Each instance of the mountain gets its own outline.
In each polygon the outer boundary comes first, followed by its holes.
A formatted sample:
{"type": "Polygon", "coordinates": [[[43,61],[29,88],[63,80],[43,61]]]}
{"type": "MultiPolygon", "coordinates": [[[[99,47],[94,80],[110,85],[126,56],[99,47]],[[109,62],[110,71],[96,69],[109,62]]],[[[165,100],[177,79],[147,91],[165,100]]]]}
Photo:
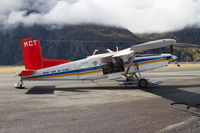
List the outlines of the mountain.
{"type": "MultiPolygon", "coordinates": [[[[177,55],[180,61],[200,61],[200,28],[194,27],[187,27],[183,29],[182,30],[170,32],[162,33],[144,34],[136,34],[137,36],[141,38],[145,41],[149,41],[158,39],[167,38],[171,38],[176,39],[178,44],[174,46],[174,54],[177,55]]],[[[169,48],[167,48],[168,50],[166,51],[169,51],[169,48]]]]}
{"type": "Polygon", "coordinates": [[[138,43],[143,41],[131,32],[126,29],[119,28],[115,27],[102,26],[98,25],[80,25],[66,26],[59,28],[54,28],[45,26],[37,25],[30,27],[19,26],[15,29],[5,30],[0,33],[0,43],[1,47],[0,52],[0,61],[1,59],[0,65],[19,65],[23,64],[23,60],[20,43],[20,40],[26,38],[40,39],[42,49],[43,57],[48,58],[60,59],[73,60],[81,59],[86,57],[92,54],[95,49],[99,49],[101,52],[105,52],[107,47],[115,51],[117,45],[121,49],[131,46],[138,43]]]}
{"type": "Polygon", "coordinates": [[[162,38],[173,38],[177,40],[177,42],[182,42],[190,44],[199,44],[200,46],[200,28],[194,27],[187,27],[183,29],[182,30],[169,32],[161,33],[144,34],[135,34],[138,36],[144,39],[148,40],[152,40],[162,38]]]}
{"type": "MultiPolygon", "coordinates": [[[[143,34],[135,34],[126,29],[121,28],[98,25],[86,24],[88,25],[67,25],[61,28],[49,26],[36,25],[29,27],[25,27],[21,25],[14,29],[12,28],[5,30],[1,30],[0,35],[0,65],[23,65],[23,60],[20,43],[20,40],[27,38],[40,39],[42,49],[43,57],[48,58],[59,59],[72,60],[82,59],[92,54],[95,49],[99,49],[99,53],[106,52],[106,49],[116,50],[116,46],[118,46],[120,50],[131,46],[137,44],[148,41],[153,40],[164,38],[176,38],[177,42],[183,43],[185,44],[179,44],[174,47],[174,54],[177,55],[180,61],[200,61],[200,45],[194,45],[196,44],[200,44],[200,39],[199,37],[200,33],[200,29],[194,28],[189,28],[178,31],[165,33],[143,34]]],[[[170,52],[169,48],[163,48],[151,51],[149,51],[155,53],[168,53],[170,52]]]]}

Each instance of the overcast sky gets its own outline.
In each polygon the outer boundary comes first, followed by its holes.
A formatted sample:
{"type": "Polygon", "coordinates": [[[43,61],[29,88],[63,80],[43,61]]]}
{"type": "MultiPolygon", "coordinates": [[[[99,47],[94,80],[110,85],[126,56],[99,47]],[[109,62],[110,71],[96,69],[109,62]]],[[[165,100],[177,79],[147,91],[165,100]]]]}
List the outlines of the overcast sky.
{"type": "Polygon", "coordinates": [[[116,26],[123,27],[127,28],[134,33],[161,32],[177,30],[181,29],[189,25],[200,25],[200,0],[0,0],[0,21],[1,27],[15,27],[22,23],[29,27],[34,24],[51,25],[56,25],[61,26],[65,24],[77,24],[90,23],[116,26]]]}

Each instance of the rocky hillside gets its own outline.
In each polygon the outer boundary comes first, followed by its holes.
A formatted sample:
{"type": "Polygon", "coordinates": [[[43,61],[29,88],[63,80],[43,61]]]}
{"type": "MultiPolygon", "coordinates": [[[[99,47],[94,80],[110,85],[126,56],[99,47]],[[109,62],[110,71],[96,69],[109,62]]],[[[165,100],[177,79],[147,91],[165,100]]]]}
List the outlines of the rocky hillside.
{"type": "MultiPolygon", "coordinates": [[[[174,46],[174,54],[178,56],[180,61],[200,61],[200,29],[195,27],[190,27],[183,29],[183,30],[171,32],[162,33],[146,34],[138,34],[136,35],[146,41],[154,40],[158,39],[167,38],[171,38],[176,39],[178,44],[174,46]]],[[[165,50],[169,51],[168,47],[167,49],[162,50],[165,51],[165,50]]]]}
{"type": "MultiPolygon", "coordinates": [[[[26,38],[40,39],[41,43],[43,56],[47,58],[62,59],[71,60],[75,60],[84,58],[92,54],[95,49],[101,50],[98,52],[106,52],[106,48],[113,50],[115,50],[117,45],[121,49],[129,47],[136,44],[151,40],[159,39],[164,38],[176,38],[178,42],[185,43],[185,44],[174,46],[174,54],[178,56],[180,61],[200,61],[200,45],[191,45],[190,43],[200,44],[200,36],[199,38],[200,30],[198,29],[185,29],[181,31],[159,34],[144,34],[136,35],[128,30],[120,28],[95,25],[77,25],[60,27],[59,29],[46,26],[34,25],[36,26],[29,27],[19,26],[15,29],[9,30],[1,30],[0,35],[0,65],[19,65],[23,64],[23,60],[22,55],[20,44],[20,40],[26,38]]],[[[170,53],[169,48],[163,48],[150,52],[158,53],[165,52],[170,53]]]]}
{"type": "Polygon", "coordinates": [[[0,65],[4,65],[23,64],[23,60],[21,50],[20,44],[20,40],[26,38],[40,39],[41,43],[42,51],[44,57],[58,59],[75,60],[84,58],[92,54],[95,49],[99,49],[101,52],[105,52],[105,49],[108,48],[115,50],[118,45],[120,50],[127,47],[141,42],[142,40],[126,29],[124,29],[113,27],[109,27],[93,25],[66,26],[59,29],[54,29],[47,27],[36,25],[32,27],[27,27],[19,26],[18,28],[7,31],[2,31],[0,34],[0,41],[1,45],[0,54],[0,61],[1,59],[0,65]]]}

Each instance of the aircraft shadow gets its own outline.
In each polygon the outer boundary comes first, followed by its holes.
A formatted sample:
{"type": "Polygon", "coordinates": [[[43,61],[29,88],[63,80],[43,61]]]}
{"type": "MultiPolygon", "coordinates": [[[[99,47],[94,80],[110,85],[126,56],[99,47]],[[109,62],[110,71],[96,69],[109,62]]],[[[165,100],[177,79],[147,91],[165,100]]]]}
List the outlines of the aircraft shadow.
{"type": "Polygon", "coordinates": [[[76,92],[89,92],[89,90],[128,90],[139,89],[135,86],[96,86],[92,87],[94,86],[90,87],[69,87],[61,88],[57,88],[54,86],[35,86],[29,89],[28,90],[26,93],[27,94],[54,94],[54,91],[61,91],[76,92]]]}
{"type": "Polygon", "coordinates": [[[25,94],[54,94],[54,92],[55,90],[62,91],[77,92],[89,92],[85,90],[81,90],[74,88],[57,88],[54,86],[35,86],[29,89],[28,90],[25,94]]]}
{"type": "Polygon", "coordinates": [[[26,93],[27,94],[54,94],[54,92],[55,86],[35,86],[29,89],[28,90],[26,93]]]}
{"type": "MultiPolygon", "coordinates": [[[[200,103],[200,93],[193,92],[189,91],[190,88],[192,87],[199,88],[200,90],[200,84],[197,84],[193,85],[164,85],[156,86],[145,89],[140,89],[146,92],[151,93],[172,101],[172,102],[181,103],[179,102],[184,103],[182,102],[189,104],[193,106],[200,103]],[[183,89],[184,88],[188,88],[188,91],[183,89]],[[181,89],[179,88],[183,88],[181,89]]],[[[54,94],[54,91],[59,91],[76,92],[80,92],[84,93],[86,92],[90,92],[90,90],[134,90],[139,89],[138,87],[134,86],[107,86],[81,87],[71,87],[57,88],[54,86],[36,86],[34,87],[29,89],[26,93],[27,94],[54,94]]]]}
{"type": "Polygon", "coordinates": [[[146,89],[142,89],[143,91],[157,95],[166,99],[170,100],[175,103],[186,103],[192,106],[196,106],[194,105],[200,104],[200,93],[195,92],[191,92],[190,90],[191,86],[193,89],[193,87],[198,88],[200,89],[200,84],[195,84],[193,85],[162,85],[156,88],[146,89]],[[184,89],[184,91],[183,88],[187,88],[189,89],[184,89]],[[180,89],[181,87],[182,89],[180,89]]]}

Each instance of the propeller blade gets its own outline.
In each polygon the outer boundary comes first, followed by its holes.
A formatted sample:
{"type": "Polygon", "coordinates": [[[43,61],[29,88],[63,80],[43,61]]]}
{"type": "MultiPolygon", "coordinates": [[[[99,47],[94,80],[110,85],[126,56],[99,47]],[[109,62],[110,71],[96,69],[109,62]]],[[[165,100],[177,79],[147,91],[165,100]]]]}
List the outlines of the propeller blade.
{"type": "Polygon", "coordinates": [[[179,67],[180,67],[180,65],[178,61],[173,62],[179,67]]]}
{"type": "Polygon", "coordinates": [[[116,47],[116,51],[119,51],[119,49],[117,45],[116,47]]]}
{"type": "Polygon", "coordinates": [[[173,53],[173,45],[170,45],[170,51],[172,55],[173,53]]]}

